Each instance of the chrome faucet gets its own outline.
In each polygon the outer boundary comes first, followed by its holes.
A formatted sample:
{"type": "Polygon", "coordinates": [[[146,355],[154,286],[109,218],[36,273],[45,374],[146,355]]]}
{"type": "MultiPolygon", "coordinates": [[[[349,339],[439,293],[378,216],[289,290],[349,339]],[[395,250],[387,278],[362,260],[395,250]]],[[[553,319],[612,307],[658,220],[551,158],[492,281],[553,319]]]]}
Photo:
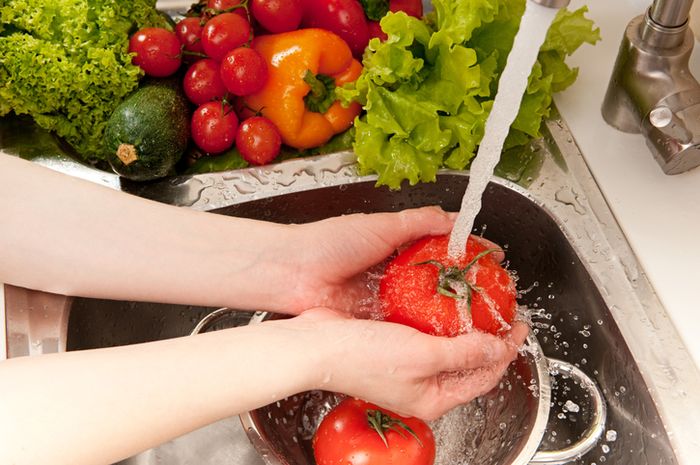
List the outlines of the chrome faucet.
{"type": "Polygon", "coordinates": [[[694,37],[688,25],[689,13],[694,0],[655,0],[646,13],[633,19],[627,26],[603,104],[602,113],[607,123],[624,132],[643,134],[652,153],[666,174],[677,174],[687,171],[700,165],[700,85],[690,72],[688,64],[694,45],[694,37]]]}

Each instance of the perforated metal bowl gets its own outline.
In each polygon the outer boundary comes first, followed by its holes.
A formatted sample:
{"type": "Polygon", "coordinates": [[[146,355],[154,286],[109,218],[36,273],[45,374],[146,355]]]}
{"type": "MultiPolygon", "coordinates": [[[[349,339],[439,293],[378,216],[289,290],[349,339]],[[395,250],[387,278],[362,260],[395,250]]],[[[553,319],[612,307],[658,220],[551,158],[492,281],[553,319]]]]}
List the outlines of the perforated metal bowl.
{"type": "MultiPolygon", "coordinates": [[[[582,372],[570,364],[544,357],[536,337],[529,335],[528,348],[510,366],[500,385],[485,395],[452,411],[431,424],[436,437],[436,465],[465,465],[469,464],[490,465],[523,465],[529,463],[565,463],[583,455],[594,447],[604,431],[606,413],[602,395],[594,383],[582,372]],[[578,442],[560,450],[538,451],[547,427],[551,398],[550,372],[575,381],[590,397],[591,423],[578,442]]],[[[241,415],[242,424],[251,442],[268,465],[314,465],[311,441],[315,430],[325,414],[343,398],[340,394],[323,391],[310,391],[295,395],[241,415]]],[[[251,324],[260,323],[271,315],[259,312],[251,320],[251,324]]]]}

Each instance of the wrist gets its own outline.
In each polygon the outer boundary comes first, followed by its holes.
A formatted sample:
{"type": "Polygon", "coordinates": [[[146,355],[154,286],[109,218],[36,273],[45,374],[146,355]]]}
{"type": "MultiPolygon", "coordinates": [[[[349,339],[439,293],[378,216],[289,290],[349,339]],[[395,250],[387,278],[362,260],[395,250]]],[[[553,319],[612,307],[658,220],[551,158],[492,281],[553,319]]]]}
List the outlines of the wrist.
{"type": "Polygon", "coordinates": [[[289,244],[296,244],[294,226],[233,218],[223,218],[221,225],[224,232],[218,231],[219,237],[224,237],[221,248],[211,251],[210,259],[220,271],[220,279],[213,290],[221,300],[213,305],[226,305],[233,308],[289,313],[294,301],[299,274],[298,265],[299,259],[294,256],[298,248],[289,244]]]}

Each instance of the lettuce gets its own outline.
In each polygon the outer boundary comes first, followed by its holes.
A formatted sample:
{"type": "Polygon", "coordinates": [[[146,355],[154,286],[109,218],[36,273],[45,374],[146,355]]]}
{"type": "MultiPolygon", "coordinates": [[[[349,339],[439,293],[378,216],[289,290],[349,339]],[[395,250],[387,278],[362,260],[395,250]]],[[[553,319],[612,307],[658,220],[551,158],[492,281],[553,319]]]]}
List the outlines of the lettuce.
{"type": "MultiPolygon", "coordinates": [[[[384,42],[372,38],[363,58],[364,71],[356,82],[336,91],[344,101],[356,100],[364,105],[366,113],[356,120],[355,150],[362,174],[378,173],[378,183],[397,190],[405,179],[411,184],[434,181],[439,168],[464,169],[469,165],[483,136],[485,123],[497,91],[498,81],[513,43],[525,6],[525,0],[433,0],[434,11],[422,20],[399,13],[390,13],[381,20],[381,26],[388,37],[384,42]]],[[[586,7],[573,12],[561,10],[552,24],[535,65],[518,115],[512,126],[504,149],[520,146],[540,136],[541,121],[549,115],[553,93],[563,90],[574,82],[578,71],[566,65],[565,59],[584,43],[593,44],[599,40],[599,31],[585,15],[586,7]]]]}
{"type": "Polygon", "coordinates": [[[143,73],[132,63],[128,50],[128,37],[130,32],[145,26],[165,26],[166,21],[155,8],[155,0],[0,0],[0,117],[11,112],[30,115],[38,125],[63,137],[86,159],[103,159],[103,133],[106,122],[114,109],[126,95],[136,88],[143,73]]]}

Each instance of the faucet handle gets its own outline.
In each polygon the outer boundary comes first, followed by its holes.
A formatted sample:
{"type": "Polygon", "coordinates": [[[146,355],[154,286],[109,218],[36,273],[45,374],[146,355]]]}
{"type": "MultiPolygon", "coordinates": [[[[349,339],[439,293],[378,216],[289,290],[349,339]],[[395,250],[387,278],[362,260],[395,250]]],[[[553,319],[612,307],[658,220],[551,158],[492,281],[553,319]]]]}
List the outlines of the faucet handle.
{"type": "Polygon", "coordinates": [[[642,121],[642,131],[645,135],[648,146],[665,173],[670,175],[682,173],[700,165],[700,89],[683,91],[670,96],[657,103],[642,121]]]}

